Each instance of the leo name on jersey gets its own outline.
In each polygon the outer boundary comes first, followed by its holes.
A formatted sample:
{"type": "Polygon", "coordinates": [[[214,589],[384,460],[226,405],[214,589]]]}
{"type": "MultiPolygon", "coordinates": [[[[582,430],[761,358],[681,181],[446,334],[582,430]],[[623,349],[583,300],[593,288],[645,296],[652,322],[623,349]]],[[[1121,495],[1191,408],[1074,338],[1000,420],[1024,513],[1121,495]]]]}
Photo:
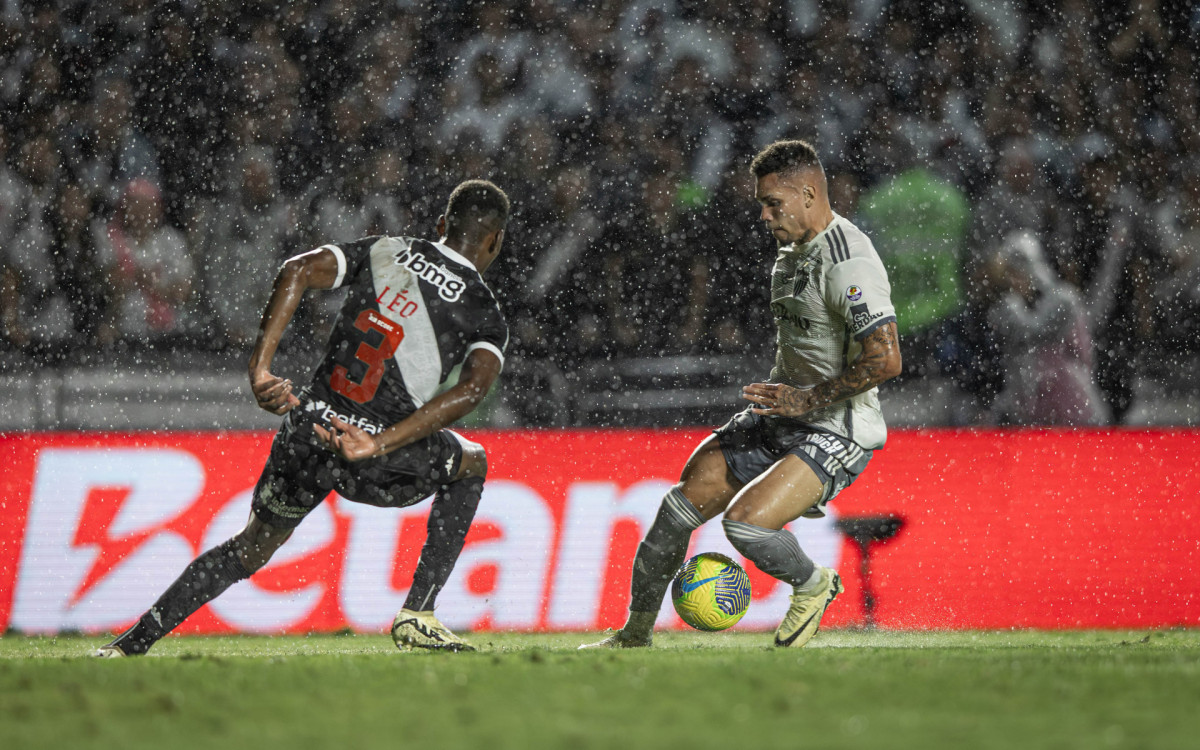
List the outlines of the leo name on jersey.
{"type": "Polygon", "coordinates": [[[346,287],[347,293],[321,361],[311,382],[311,397],[326,403],[322,413],[333,412],[346,422],[385,426],[399,421],[431,399],[453,368],[462,363],[470,352],[483,347],[503,360],[509,334],[497,301],[470,260],[444,244],[412,237],[371,237],[340,245],[324,245],[338,259],[338,276],[333,288],[346,287]]]}

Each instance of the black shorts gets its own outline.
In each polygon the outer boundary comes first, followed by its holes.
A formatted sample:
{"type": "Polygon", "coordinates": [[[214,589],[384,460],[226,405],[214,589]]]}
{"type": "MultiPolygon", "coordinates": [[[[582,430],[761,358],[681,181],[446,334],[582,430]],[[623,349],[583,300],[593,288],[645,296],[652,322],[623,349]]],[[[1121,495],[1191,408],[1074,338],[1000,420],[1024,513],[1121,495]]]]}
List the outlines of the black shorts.
{"type": "Polygon", "coordinates": [[[825,487],[819,500],[804,516],[816,519],[825,515],[824,506],[857,478],[866,467],[874,451],[862,448],[847,438],[825,431],[820,431],[795,421],[758,415],[748,409],[736,415],[727,423],[715,431],[727,464],[734,477],[744,485],[756,478],[786,455],[795,455],[811,467],[825,487]]]}
{"type": "Polygon", "coordinates": [[[405,507],[423,500],[452,479],[458,472],[463,456],[463,440],[450,430],[441,430],[422,440],[378,458],[349,462],[324,447],[313,432],[313,420],[294,410],[289,412],[274,439],[269,457],[254,491],[252,509],[259,519],[277,528],[293,528],[333,491],[351,501],[384,507],[405,507]]]}

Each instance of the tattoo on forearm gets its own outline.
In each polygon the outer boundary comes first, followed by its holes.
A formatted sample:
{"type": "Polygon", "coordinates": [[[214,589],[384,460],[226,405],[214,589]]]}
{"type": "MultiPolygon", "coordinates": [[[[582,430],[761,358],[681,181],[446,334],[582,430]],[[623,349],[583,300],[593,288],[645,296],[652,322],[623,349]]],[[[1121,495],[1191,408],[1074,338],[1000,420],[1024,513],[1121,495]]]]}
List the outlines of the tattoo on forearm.
{"type": "Polygon", "coordinates": [[[775,408],[785,413],[792,413],[800,414],[813,409],[811,405],[805,403],[806,399],[810,394],[809,392],[801,389],[782,389],[778,396],[775,408]]]}
{"type": "Polygon", "coordinates": [[[899,350],[894,324],[886,324],[878,328],[867,336],[862,343],[862,354],[841,375],[814,388],[812,395],[812,408],[820,408],[867,391],[888,379],[887,373],[889,360],[893,352],[899,350]]]}

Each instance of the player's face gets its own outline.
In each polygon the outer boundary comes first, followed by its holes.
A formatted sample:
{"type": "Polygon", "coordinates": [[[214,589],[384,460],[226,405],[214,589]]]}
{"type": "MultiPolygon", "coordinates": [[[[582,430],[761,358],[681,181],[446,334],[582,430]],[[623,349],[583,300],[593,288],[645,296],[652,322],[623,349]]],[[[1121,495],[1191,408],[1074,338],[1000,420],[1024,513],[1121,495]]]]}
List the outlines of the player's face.
{"type": "Polygon", "coordinates": [[[755,197],[762,206],[760,217],[779,244],[787,244],[798,241],[807,241],[815,232],[812,228],[814,211],[816,204],[816,190],[806,179],[808,172],[800,172],[782,176],[777,173],[768,174],[757,181],[755,197]]]}

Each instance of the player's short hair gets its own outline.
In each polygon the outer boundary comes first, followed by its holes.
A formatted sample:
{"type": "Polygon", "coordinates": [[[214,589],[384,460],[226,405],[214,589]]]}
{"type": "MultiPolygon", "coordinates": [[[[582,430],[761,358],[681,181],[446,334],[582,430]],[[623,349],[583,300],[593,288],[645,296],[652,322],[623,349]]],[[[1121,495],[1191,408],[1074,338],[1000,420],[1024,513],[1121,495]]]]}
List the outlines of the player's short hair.
{"type": "Polygon", "coordinates": [[[501,188],[487,180],[474,179],[462,182],[453,190],[448,200],[445,214],[448,232],[463,233],[473,233],[477,228],[488,232],[505,228],[509,217],[510,207],[509,198],[501,188]]]}
{"type": "Polygon", "coordinates": [[[804,140],[781,140],[770,144],[757,154],[751,163],[751,172],[756,178],[760,179],[770,174],[789,174],[803,169],[814,168],[823,171],[819,157],[813,146],[804,140]]]}

